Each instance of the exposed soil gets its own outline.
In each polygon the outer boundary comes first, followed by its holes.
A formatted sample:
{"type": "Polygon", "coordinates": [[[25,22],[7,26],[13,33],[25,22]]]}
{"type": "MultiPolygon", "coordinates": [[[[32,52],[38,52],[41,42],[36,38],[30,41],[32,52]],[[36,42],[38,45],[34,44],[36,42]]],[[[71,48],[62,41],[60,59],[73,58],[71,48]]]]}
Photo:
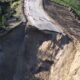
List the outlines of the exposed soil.
{"type": "MultiPolygon", "coordinates": [[[[53,65],[55,65],[58,60],[60,56],[58,55],[59,51],[64,50],[64,46],[65,46],[73,42],[73,39],[69,38],[69,36],[68,35],[62,36],[64,35],[54,32],[53,32],[50,34],[45,34],[44,32],[40,31],[39,30],[32,27],[30,28],[26,28],[28,26],[26,26],[24,22],[19,25],[19,26],[14,28],[14,29],[9,31],[4,35],[0,36],[0,80],[49,80],[50,72],[52,64],[53,65]],[[27,29],[25,31],[25,28],[27,29]]],[[[66,34],[68,31],[68,34],[79,37],[80,36],[78,32],[76,33],[74,32],[73,34],[73,29],[71,32],[71,28],[74,29],[76,27],[78,31],[80,25],[68,11],[67,8],[65,8],[54,3],[52,4],[48,2],[46,1],[48,0],[44,0],[45,4],[46,2],[45,9],[49,14],[50,15],[57,21],[66,29],[66,34]]],[[[63,54],[65,54],[64,52],[63,54]]],[[[75,30],[76,32],[76,29],[75,30]]]]}
{"type": "Polygon", "coordinates": [[[0,60],[0,80],[50,80],[48,79],[50,74],[49,75],[50,69],[52,64],[54,64],[55,58],[55,57],[58,53],[59,50],[63,49],[63,46],[70,43],[72,41],[68,36],[64,36],[58,41],[56,40],[57,38],[58,33],[53,32],[52,36],[51,34],[45,34],[42,32],[36,29],[32,28],[27,29],[25,33],[25,26],[23,22],[19,27],[17,27],[13,30],[8,33],[7,34],[7,35],[1,37],[0,40],[0,57],[1,55],[0,60]],[[54,53],[52,52],[51,54],[50,49],[50,47],[52,51],[54,51],[54,53]],[[41,49],[45,48],[44,51],[41,49]],[[54,45],[51,46],[51,44],[54,44],[54,45]],[[50,42],[51,40],[51,43],[50,42]]]}

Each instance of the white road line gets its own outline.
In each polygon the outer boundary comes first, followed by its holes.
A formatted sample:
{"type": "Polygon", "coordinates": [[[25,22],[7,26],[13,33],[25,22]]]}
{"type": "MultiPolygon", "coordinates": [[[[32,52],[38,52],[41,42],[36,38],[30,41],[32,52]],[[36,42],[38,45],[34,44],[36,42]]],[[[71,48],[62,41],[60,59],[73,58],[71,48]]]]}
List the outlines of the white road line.
{"type": "Polygon", "coordinates": [[[43,0],[24,0],[24,12],[28,20],[32,25],[36,27],[40,30],[54,31],[64,34],[63,28],[54,20],[48,16],[48,14],[44,11],[43,6],[42,4],[43,0]]]}

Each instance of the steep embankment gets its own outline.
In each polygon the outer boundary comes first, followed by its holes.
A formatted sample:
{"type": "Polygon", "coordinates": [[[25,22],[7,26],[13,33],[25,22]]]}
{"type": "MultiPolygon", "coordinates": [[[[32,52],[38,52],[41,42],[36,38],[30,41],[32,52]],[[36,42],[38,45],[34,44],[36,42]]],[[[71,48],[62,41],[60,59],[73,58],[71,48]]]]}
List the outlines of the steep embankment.
{"type": "MultiPolygon", "coordinates": [[[[80,24],[77,21],[76,24],[75,24],[75,20],[74,18],[65,7],[55,4],[56,3],[52,4],[50,2],[46,2],[46,0],[44,0],[44,7],[45,9],[52,17],[53,18],[60,23],[62,22],[63,27],[68,31],[68,34],[70,34],[70,36],[65,35],[65,36],[56,32],[50,32],[53,34],[46,34],[43,32],[35,28],[26,26],[25,23],[20,24],[19,26],[15,28],[11,31],[10,31],[4,36],[0,37],[0,80],[78,80],[80,79],[79,74],[80,76],[80,58],[79,56],[80,52],[79,33],[77,36],[76,33],[71,34],[73,33],[70,31],[70,27],[67,25],[71,25],[71,26],[72,29],[74,29],[74,27],[72,25],[76,25],[76,26],[80,24]],[[68,38],[72,36],[71,35],[74,36],[75,38],[76,39],[68,38]],[[26,27],[26,32],[25,30],[26,27]],[[68,21],[67,19],[68,17],[68,21]],[[73,21],[74,23],[72,23],[73,21]]],[[[79,27],[75,27],[78,29],[79,29],[79,27]]]]}
{"type": "MultiPolygon", "coordinates": [[[[45,34],[42,32],[38,30],[33,28],[29,29],[28,28],[25,34],[25,30],[24,28],[26,27],[23,27],[24,25],[21,26],[17,27],[6,35],[2,37],[1,36],[0,43],[0,56],[1,54],[0,62],[1,60],[0,65],[0,79],[3,80],[32,80],[36,79],[45,80],[49,80],[50,74],[51,66],[57,63],[57,61],[61,55],[61,53],[65,54],[64,51],[66,52],[66,48],[71,44],[72,44],[73,41],[67,36],[63,36],[57,33],[53,33],[54,35],[49,34],[45,34]],[[61,36],[61,38],[59,37],[61,36]],[[65,45],[65,49],[64,47],[65,45]]],[[[70,49],[72,50],[71,46],[70,49]]]]}

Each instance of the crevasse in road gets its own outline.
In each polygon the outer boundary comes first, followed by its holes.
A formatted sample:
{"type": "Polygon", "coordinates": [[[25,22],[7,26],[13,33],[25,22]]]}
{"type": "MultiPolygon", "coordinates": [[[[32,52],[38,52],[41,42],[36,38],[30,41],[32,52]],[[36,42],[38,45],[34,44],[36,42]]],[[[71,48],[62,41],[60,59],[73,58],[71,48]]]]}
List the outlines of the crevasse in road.
{"type": "Polygon", "coordinates": [[[40,30],[54,31],[58,32],[63,34],[64,33],[62,28],[55,20],[51,19],[45,11],[44,11],[42,3],[43,3],[43,0],[24,0],[24,12],[29,22],[34,26],[40,30]]]}

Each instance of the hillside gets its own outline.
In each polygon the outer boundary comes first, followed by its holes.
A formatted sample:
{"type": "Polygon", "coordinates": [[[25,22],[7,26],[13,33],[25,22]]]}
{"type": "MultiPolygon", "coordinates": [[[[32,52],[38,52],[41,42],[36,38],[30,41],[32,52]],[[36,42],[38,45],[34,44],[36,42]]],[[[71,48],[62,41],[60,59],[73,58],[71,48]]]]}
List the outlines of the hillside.
{"type": "MultiPolygon", "coordinates": [[[[7,26],[3,27],[5,24],[0,28],[1,29],[0,34],[0,80],[80,80],[80,24],[79,19],[77,19],[72,11],[70,11],[69,7],[59,4],[53,1],[53,2],[49,0],[43,0],[43,6],[45,13],[47,13],[50,18],[52,19],[62,27],[65,33],[65,35],[64,35],[61,33],[54,31],[50,31],[39,30],[39,28],[37,28],[30,23],[28,23],[28,17],[25,15],[27,14],[24,10],[24,2],[22,1],[21,3],[18,0],[12,1],[11,6],[8,7],[11,9],[12,9],[16,10],[16,14],[10,14],[15,17],[20,17],[19,22],[16,26],[14,22],[17,22],[17,20],[11,22],[14,24],[12,28],[12,26],[7,26]],[[21,12],[18,12],[19,11],[21,12]]],[[[9,19],[11,20],[11,16],[9,19]]],[[[33,9],[36,10],[36,9],[37,8],[33,9]]],[[[35,13],[36,15],[38,14],[36,13],[35,13]]],[[[61,0],[56,0],[59,1],[61,0]]],[[[56,28],[56,23],[55,26],[56,28]]],[[[9,23],[8,25],[10,25],[9,23]]]]}

